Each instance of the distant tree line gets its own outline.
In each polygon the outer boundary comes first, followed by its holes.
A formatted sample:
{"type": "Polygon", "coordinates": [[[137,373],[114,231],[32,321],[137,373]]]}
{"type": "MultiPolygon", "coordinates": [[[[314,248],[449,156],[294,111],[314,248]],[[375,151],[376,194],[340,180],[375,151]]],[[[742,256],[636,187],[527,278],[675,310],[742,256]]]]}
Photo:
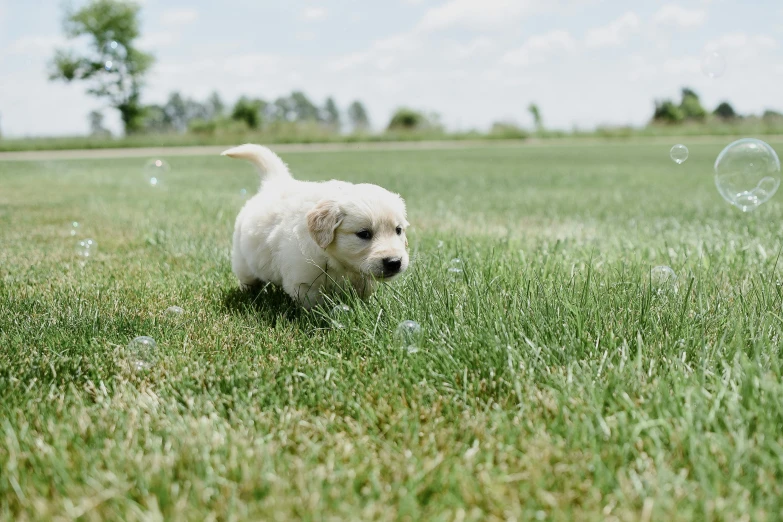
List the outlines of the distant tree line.
{"type": "MultiPolygon", "coordinates": [[[[681,89],[681,98],[679,104],[670,99],[656,101],[652,119],[652,123],[659,124],[679,124],[689,122],[703,123],[711,117],[724,122],[732,122],[751,117],[738,114],[729,102],[723,101],[710,113],[704,108],[697,93],[688,87],[681,89]]],[[[766,110],[761,117],[765,121],[783,123],[783,114],[776,111],[766,110]]]]}
{"type": "MultiPolygon", "coordinates": [[[[302,91],[294,91],[290,95],[277,98],[273,101],[244,96],[240,97],[232,106],[228,106],[216,91],[203,101],[187,98],[176,92],[170,94],[167,101],[161,105],[151,105],[144,107],[144,114],[140,131],[156,133],[179,132],[212,133],[219,129],[250,130],[258,130],[277,124],[315,124],[336,132],[342,128],[344,123],[343,116],[334,99],[330,97],[320,106],[313,102],[302,91]]],[[[361,132],[369,129],[370,122],[364,105],[359,101],[353,101],[345,113],[345,120],[353,132],[361,132]]]]}

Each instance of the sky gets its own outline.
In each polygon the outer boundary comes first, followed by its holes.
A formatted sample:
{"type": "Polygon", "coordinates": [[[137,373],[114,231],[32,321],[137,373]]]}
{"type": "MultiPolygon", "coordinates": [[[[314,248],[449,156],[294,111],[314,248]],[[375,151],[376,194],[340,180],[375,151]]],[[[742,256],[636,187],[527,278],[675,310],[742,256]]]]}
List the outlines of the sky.
{"type": "MultiPolygon", "coordinates": [[[[144,92],[144,103],[162,103],[174,89],[189,97],[205,98],[215,90],[229,103],[243,94],[270,100],[300,89],[319,104],[331,95],[343,109],[355,98],[365,102],[374,128],[383,128],[396,107],[405,106],[440,114],[444,125],[453,130],[486,129],[496,120],[531,126],[528,104],[538,103],[547,128],[588,129],[601,125],[643,125],[651,118],[654,100],[677,96],[684,85],[696,90],[709,110],[726,99],[741,113],[759,113],[768,108],[783,111],[783,3],[778,0],[671,0],[222,0],[142,0],[142,48],[153,53],[157,60],[144,92]],[[700,69],[704,55],[717,50],[726,61],[725,74],[711,79],[700,69]]],[[[84,84],[51,83],[47,78],[47,65],[57,47],[68,47],[62,31],[63,0],[0,0],[0,129],[5,136],[68,135],[87,133],[89,111],[102,108],[112,129],[120,129],[117,113],[86,93],[84,84]]]]}

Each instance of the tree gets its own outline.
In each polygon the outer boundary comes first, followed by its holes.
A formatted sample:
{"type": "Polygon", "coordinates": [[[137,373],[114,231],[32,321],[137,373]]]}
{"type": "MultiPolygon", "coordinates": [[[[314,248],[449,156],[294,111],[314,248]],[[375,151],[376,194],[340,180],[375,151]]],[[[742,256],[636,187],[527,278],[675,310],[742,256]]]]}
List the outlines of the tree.
{"type": "Polygon", "coordinates": [[[94,110],[89,113],[88,118],[90,126],[90,131],[92,136],[99,136],[104,137],[112,135],[109,130],[105,128],[104,123],[104,114],[100,111],[94,110]]]}
{"type": "Polygon", "coordinates": [[[769,122],[779,122],[783,121],[783,113],[773,110],[765,110],[762,116],[762,120],[769,122]]]}
{"type": "Polygon", "coordinates": [[[154,57],[137,49],[135,43],[139,36],[139,15],[140,7],[136,4],[122,0],[93,0],[76,11],[66,10],[64,21],[64,31],[69,40],[87,37],[87,50],[82,54],[72,50],[57,50],[51,64],[50,79],[71,82],[77,80],[88,82],[88,93],[97,97],[107,99],[120,113],[126,134],[131,134],[141,129],[144,113],[141,98],[144,77],[154,63],[154,57]]]}
{"type": "Polygon", "coordinates": [[[209,114],[207,119],[218,119],[223,117],[225,113],[225,105],[219,94],[216,91],[211,94],[206,103],[206,106],[209,114]]]}
{"type": "Polygon", "coordinates": [[[294,91],[290,96],[290,104],[293,114],[293,120],[298,122],[311,121],[318,121],[319,117],[319,111],[315,104],[312,103],[302,91],[294,91]]]}
{"type": "Polygon", "coordinates": [[[541,131],[544,129],[543,120],[540,111],[539,107],[535,103],[531,103],[528,107],[528,111],[533,119],[536,130],[541,131]]]}
{"type": "Polygon", "coordinates": [[[257,129],[261,126],[262,120],[262,113],[267,103],[258,99],[252,99],[242,96],[236,103],[232,111],[231,118],[236,121],[244,121],[250,129],[257,129]]]}
{"type": "Polygon", "coordinates": [[[426,117],[420,112],[407,108],[399,108],[393,115],[388,126],[388,130],[415,130],[426,126],[427,122],[426,117]]]}
{"type": "Polygon", "coordinates": [[[693,120],[702,121],[706,118],[707,112],[701,105],[698,95],[692,90],[688,88],[682,88],[682,98],[680,106],[680,109],[685,120],[693,120]]]}
{"type": "Polygon", "coordinates": [[[347,111],[348,118],[354,131],[366,131],[369,127],[369,119],[365,108],[361,102],[357,100],[351,103],[347,111]]]}
{"type": "Polygon", "coordinates": [[[336,104],[333,98],[329,97],[326,101],[323,109],[322,120],[328,125],[335,128],[335,129],[339,129],[340,125],[340,114],[336,104]]]}
{"type": "Polygon", "coordinates": [[[167,120],[171,127],[180,132],[186,132],[191,122],[195,120],[200,120],[205,121],[210,119],[210,110],[208,106],[192,99],[187,99],[177,92],[171,93],[167,102],[163,108],[167,120]]]}
{"type": "Polygon", "coordinates": [[[732,120],[737,118],[737,114],[731,105],[727,102],[721,102],[716,108],[713,113],[714,115],[723,120],[732,120]]]}
{"type": "Polygon", "coordinates": [[[171,123],[167,116],[163,106],[159,105],[149,105],[144,108],[144,113],[141,126],[144,132],[161,133],[169,132],[173,129],[171,123]]]}
{"type": "Polygon", "coordinates": [[[655,108],[653,118],[653,123],[675,124],[683,122],[684,116],[680,107],[671,100],[667,99],[668,100],[656,101],[655,104],[655,108]]]}

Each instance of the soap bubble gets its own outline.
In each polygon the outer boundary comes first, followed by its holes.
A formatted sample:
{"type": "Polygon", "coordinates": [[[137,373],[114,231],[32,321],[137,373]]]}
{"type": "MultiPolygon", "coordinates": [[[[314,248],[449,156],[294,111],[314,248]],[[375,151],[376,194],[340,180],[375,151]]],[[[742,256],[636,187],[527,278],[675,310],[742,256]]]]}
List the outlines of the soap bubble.
{"type": "Polygon", "coordinates": [[[705,53],[702,59],[701,68],[704,74],[711,78],[717,78],[723,75],[726,69],[726,61],[722,54],[716,51],[712,51],[705,53]]]}
{"type": "Polygon", "coordinates": [[[103,48],[103,53],[104,59],[103,68],[107,71],[119,70],[118,69],[122,62],[127,56],[127,51],[123,45],[116,41],[113,40],[106,43],[103,48]]]}
{"type": "Polygon", "coordinates": [[[650,275],[650,279],[653,290],[660,292],[671,290],[676,290],[677,276],[673,269],[665,265],[663,266],[657,266],[652,269],[650,275]]]}
{"type": "Polygon", "coordinates": [[[85,239],[77,242],[76,249],[77,255],[86,259],[90,258],[94,256],[97,250],[97,242],[91,239],[85,239]]]}
{"type": "Polygon", "coordinates": [[[152,367],[157,357],[157,344],[153,338],[146,336],[140,336],[133,339],[127,346],[127,353],[130,365],[133,370],[139,371],[146,370],[152,367]]]}
{"type": "Polygon", "coordinates": [[[70,236],[74,237],[79,234],[80,223],[75,221],[74,220],[71,224],[70,229],[70,236]]]}
{"type": "Polygon", "coordinates": [[[745,212],[750,212],[773,197],[781,182],[781,167],[779,158],[771,146],[760,140],[749,138],[745,138],[736,141],[727,146],[719,155],[714,165],[715,175],[715,183],[721,196],[728,202],[745,212]]]}
{"type": "Polygon", "coordinates": [[[418,352],[423,339],[423,331],[420,324],[411,320],[405,320],[399,324],[395,332],[395,339],[398,345],[412,354],[418,352]]]}
{"type": "Polygon", "coordinates": [[[450,261],[450,265],[447,271],[452,280],[458,279],[463,272],[462,264],[462,260],[458,258],[455,258],[450,261]]]}
{"type": "Polygon", "coordinates": [[[166,314],[170,316],[182,316],[184,313],[184,309],[178,306],[171,306],[166,309],[166,314]]]}
{"type": "Polygon", "coordinates": [[[247,190],[245,188],[241,188],[243,189],[240,189],[240,196],[245,197],[247,194],[247,190]]]}
{"type": "Polygon", "coordinates": [[[346,327],[343,322],[352,311],[352,309],[347,305],[343,304],[339,304],[332,308],[330,313],[332,320],[333,326],[338,329],[342,329],[346,327]]]}
{"type": "Polygon", "coordinates": [[[152,187],[156,187],[160,185],[166,173],[170,170],[170,166],[165,160],[159,159],[153,159],[148,161],[145,167],[145,175],[149,183],[152,187]]]}
{"type": "Polygon", "coordinates": [[[670,156],[672,160],[678,164],[682,164],[688,159],[689,155],[689,151],[686,146],[681,144],[677,144],[672,147],[670,151],[670,156]]]}

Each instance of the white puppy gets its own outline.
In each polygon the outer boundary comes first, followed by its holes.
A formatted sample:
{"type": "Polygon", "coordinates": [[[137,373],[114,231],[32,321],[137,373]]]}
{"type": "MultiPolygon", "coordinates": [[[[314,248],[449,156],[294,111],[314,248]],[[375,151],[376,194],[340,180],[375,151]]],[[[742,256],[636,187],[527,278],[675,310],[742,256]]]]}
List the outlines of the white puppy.
{"type": "Polygon", "coordinates": [[[379,282],[388,282],[407,269],[409,262],[405,232],[407,225],[405,204],[400,196],[373,184],[353,184],[339,181],[305,182],[293,179],[285,163],[273,151],[259,145],[246,144],[224,151],[223,155],[247,160],[257,166],[261,176],[261,185],[258,193],[247,202],[237,217],[233,239],[232,266],[243,289],[264,281],[277,285],[304,307],[310,308],[323,302],[324,295],[352,287],[364,298],[371,295],[379,282]]]}

